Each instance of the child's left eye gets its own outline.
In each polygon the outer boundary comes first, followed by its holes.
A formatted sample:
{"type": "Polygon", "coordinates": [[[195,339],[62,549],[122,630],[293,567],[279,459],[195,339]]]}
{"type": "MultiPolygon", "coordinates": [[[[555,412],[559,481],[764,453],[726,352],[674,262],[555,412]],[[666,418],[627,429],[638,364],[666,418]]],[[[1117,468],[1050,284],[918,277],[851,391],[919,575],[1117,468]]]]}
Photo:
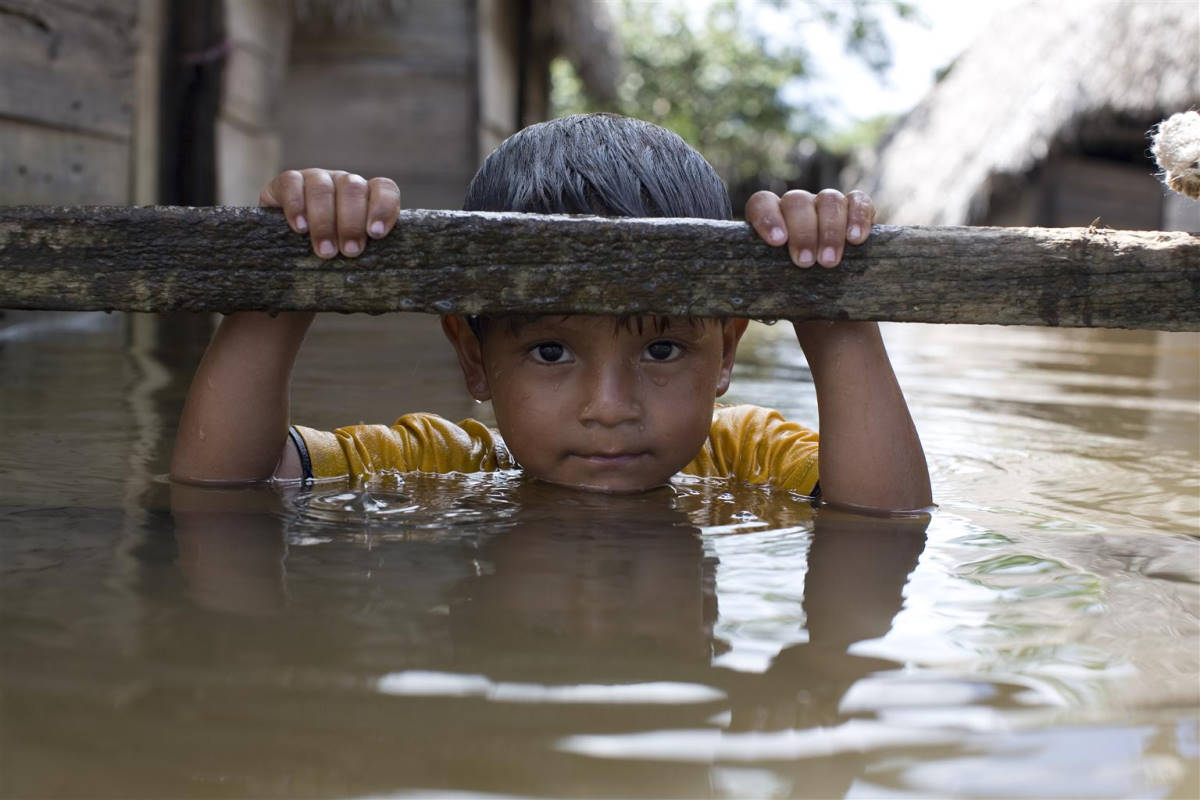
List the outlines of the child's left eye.
{"type": "Polygon", "coordinates": [[[682,348],[678,345],[669,341],[661,340],[650,343],[646,348],[645,352],[650,361],[669,361],[674,360],[682,354],[682,348]]]}

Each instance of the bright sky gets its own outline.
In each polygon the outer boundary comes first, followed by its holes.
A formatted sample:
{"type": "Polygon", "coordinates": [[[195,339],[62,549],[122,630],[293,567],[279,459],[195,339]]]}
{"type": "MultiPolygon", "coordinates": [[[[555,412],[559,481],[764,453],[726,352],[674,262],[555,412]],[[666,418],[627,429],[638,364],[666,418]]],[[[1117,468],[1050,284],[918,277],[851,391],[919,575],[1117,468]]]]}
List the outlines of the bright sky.
{"type": "Polygon", "coordinates": [[[881,82],[859,61],[843,52],[840,41],[816,28],[802,32],[803,39],[822,75],[800,90],[807,92],[816,91],[835,100],[829,107],[835,127],[882,113],[899,114],[911,109],[932,86],[936,72],[947,65],[981,33],[991,18],[1016,4],[1017,0],[912,0],[919,10],[918,21],[902,21],[881,2],[879,11],[892,47],[894,64],[881,82]],[[840,106],[841,114],[833,111],[840,106]]]}
{"type": "MultiPolygon", "coordinates": [[[[813,92],[829,101],[822,103],[836,129],[882,113],[899,114],[912,108],[932,86],[935,73],[948,64],[978,35],[993,16],[1016,4],[1017,0],[910,0],[918,9],[918,21],[902,21],[891,11],[889,2],[874,0],[892,46],[894,64],[882,83],[858,60],[844,53],[840,38],[828,36],[828,30],[819,24],[804,25],[786,13],[778,13],[756,0],[737,0],[757,8],[760,29],[781,40],[802,40],[821,75],[797,87],[797,92],[811,97],[813,92]]],[[[663,2],[682,6],[699,21],[713,0],[638,0],[642,2],[663,2]]],[[[615,0],[604,0],[612,3],[612,11],[619,14],[620,4],[615,0]]],[[[1080,3],[1085,0],[1061,0],[1080,3]]]]}

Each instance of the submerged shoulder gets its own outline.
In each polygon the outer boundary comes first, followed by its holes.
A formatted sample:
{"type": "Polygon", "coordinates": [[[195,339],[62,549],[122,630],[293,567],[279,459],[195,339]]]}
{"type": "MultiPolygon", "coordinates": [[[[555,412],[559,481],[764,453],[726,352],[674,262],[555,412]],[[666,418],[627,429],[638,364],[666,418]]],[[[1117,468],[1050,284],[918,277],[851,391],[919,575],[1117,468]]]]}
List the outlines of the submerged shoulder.
{"type": "Polygon", "coordinates": [[[818,479],[817,462],[819,440],[816,432],[797,422],[788,420],[778,410],[747,404],[715,407],[709,437],[699,454],[684,471],[690,474],[728,476],[748,483],[773,485],[807,494],[812,492],[818,479]]]}
{"type": "Polygon", "coordinates": [[[516,465],[499,431],[473,418],[453,421],[434,413],[414,412],[399,417],[391,426],[393,434],[408,439],[412,450],[422,454],[423,468],[431,468],[437,471],[474,471],[512,468],[516,465]]]}
{"type": "Polygon", "coordinates": [[[767,452],[773,457],[811,450],[814,455],[819,438],[818,433],[799,422],[785,418],[778,410],[750,404],[715,406],[706,447],[725,459],[750,458],[761,462],[767,452]]]}

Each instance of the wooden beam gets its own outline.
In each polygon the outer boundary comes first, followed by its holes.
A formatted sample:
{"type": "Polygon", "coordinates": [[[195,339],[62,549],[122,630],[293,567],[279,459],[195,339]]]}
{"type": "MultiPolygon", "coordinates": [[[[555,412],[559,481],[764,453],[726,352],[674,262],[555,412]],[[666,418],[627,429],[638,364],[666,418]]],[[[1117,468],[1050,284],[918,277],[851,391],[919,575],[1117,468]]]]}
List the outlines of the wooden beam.
{"type": "Polygon", "coordinates": [[[362,257],[323,261],[312,255],[307,238],[290,232],[278,211],[244,208],[0,207],[0,308],[157,311],[310,310],[379,313],[399,310],[444,313],[650,313],[837,320],[870,320],[1200,330],[1200,235],[1089,229],[876,227],[867,245],[848,248],[842,265],[834,270],[794,268],[783,251],[765,246],[744,223],[672,219],[627,219],[405,210],[394,232],[384,241],[370,243],[362,257]]]}

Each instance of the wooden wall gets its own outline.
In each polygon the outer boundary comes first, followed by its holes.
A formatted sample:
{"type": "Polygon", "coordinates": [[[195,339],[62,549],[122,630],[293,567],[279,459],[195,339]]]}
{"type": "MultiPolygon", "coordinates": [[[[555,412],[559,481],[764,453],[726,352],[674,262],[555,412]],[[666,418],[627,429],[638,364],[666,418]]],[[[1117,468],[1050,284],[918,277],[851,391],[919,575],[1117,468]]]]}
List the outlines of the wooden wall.
{"type": "MultiPolygon", "coordinates": [[[[398,180],[406,207],[459,208],[466,185],[483,157],[518,127],[522,68],[522,0],[412,0],[381,19],[334,29],[327,22],[293,25],[289,0],[226,0],[222,100],[216,123],[216,200],[221,204],[254,205],[260,187],[282,167],[332,166],[398,180]]],[[[0,12],[0,204],[149,203],[160,201],[158,178],[161,145],[159,93],[162,79],[166,0],[4,0],[0,12]]]]}
{"type": "Polygon", "coordinates": [[[474,0],[410,0],[398,14],[370,23],[331,31],[328,25],[299,25],[295,31],[280,116],[284,169],[317,166],[346,169],[368,177],[382,175],[398,181],[405,207],[458,208],[478,161],[477,31],[474,0]]]}
{"type": "Polygon", "coordinates": [[[478,49],[477,79],[479,90],[478,134],[476,148],[478,161],[481,161],[505,139],[520,127],[518,116],[520,101],[520,24],[517,0],[476,0],[478,49]]]}
{"type": "Polygon", "coordinates": [[[990,204],[986,217],[971,224],[1003,226],[1086,227],[1099,218],[1099,224],[1112,228],[1134,230],[1166,230],[1200,232],[1200,204],[1186,199],[1166,189],[1154,173],[1150,163],[1136,164],[1057,152],[1040,165],[1031,179],[994,177],[990,204]]]}
{"type": "Polygon", "coordinates": [[[222,101],[216,124],[217,158],[217,203],[224,205],[257,205],[259,190],[279,171],[282,155],[279,109],[287,99],[283,94],[288,64],[292,27],[288,0],[226,0],[225,8],[229,47],[222,78],[222,101]]]}
{"type": "Polygon", "coordinates": [[[1162,223],[1161,186],[1146,165],[1136,165],[1084,157],[1065,155],[1046,164],[1046,196],[1044,204],[1048,219],[1038,224],[1068,227],[1088,225],[1099,216],[1102,223],[1114,228],[1149,230],[1161,229],[1162,223]]]}
{"type": "Polygon", "coordinates": [[[40,204],[125,203],[133,201],[134,183],[135,76],[138,53],[138,0],[5,0],[0,11],[0,204],[40,204]]]}

